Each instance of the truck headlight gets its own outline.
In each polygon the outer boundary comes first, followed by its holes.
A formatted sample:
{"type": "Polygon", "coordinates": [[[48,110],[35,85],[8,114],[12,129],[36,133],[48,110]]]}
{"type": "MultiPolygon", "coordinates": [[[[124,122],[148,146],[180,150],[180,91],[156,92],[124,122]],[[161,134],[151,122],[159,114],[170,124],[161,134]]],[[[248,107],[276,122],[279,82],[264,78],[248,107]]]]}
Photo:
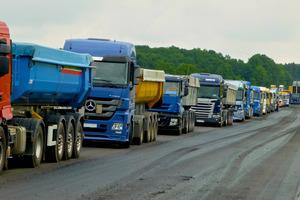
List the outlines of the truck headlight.
{"type": "Polygon", "coordinates": [[[220,117],[220,115],[214,115],[211,117],[219,119],[220,117]]]}
{"type": "Polygon", "coordinates": [[[114,123],[111,128],[113,130],[123,130],[123,123],[114,123]]]}
{"type": "Polygon", "coordinates": [[[178,123],[178,119],[176,118],[171,118],[170,120],[170,124],[168,125],[177,125],[178,123]]]}

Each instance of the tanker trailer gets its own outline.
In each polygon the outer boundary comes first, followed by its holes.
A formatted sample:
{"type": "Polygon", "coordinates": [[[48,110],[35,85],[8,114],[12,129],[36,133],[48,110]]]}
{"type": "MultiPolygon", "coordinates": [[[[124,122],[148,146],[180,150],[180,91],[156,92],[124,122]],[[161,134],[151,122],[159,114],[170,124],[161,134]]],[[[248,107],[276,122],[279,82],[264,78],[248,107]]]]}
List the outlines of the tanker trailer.
{"type": "Polygon", "coordinates": [[[62,50],[50,48],[34,44],[18,43],[12,43],[12,66],[10,78],[12,89],[7,91],[12,91],[10,96],[11,104],[12,118],[6,118],[2,126],[7,136],[7,159],[16,159],[26,163],[32,167],[37,167],[43,159],[52,162],[57,162],[63,159],[77,158],[80,154],[82,146],[83,132],[83,115],[78,112],[84,102],[90,93],[92,88],[92,57],[87,54],[81,54],[69,52],[62,50]]]}
{"type": "Polygon", "coordinates": [[[164,71],[160,70],[141,69],[140,74],[138,78],[139,79],[139,83],[136,87],[135,102],[134,125],[135,126],[134,131],[134,135],[133,142],[136,144],[140,144],[143,142],[148,142],[155,141],[157,136],[158,128],[158,112],[151,112],[147,109],[151,109],[155,105],[162,104],[163,92],[163,87],[165,80],[165,75],[164,71]]]}

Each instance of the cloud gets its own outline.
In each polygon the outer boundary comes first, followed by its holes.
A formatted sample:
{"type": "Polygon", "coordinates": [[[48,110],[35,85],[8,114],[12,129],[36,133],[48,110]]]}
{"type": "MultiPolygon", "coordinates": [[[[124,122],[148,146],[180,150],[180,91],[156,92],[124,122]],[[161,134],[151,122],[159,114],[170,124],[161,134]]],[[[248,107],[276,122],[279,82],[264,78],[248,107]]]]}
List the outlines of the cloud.
{"type": "Polygon", "coordinates": [[[144,44],[154,47],[167,47],[172,45],[188,49],[196,48],[211,49],[226,55],[247,61],[249,57],[256,53],[266,54],[277,62],[300,62],[299,49],[299,23],[300,14],[297,9],[300,5],[300,1],[294,0],[283,1],[279,0],[187,0],[126,0],[112,0],[108,1],[100,0],[66,0],[62,1],[54,0],[50,1],[30,0],[11,0],[6,3],[6,7],[11,9],[5,9],[1,12],[2,20],[10,26],[13,41],[31,42],[58,48],[63,46],[65,39],[72,38],[86,38],[91,37],[113,39],[130,42],[137,44],[144,44]]]}

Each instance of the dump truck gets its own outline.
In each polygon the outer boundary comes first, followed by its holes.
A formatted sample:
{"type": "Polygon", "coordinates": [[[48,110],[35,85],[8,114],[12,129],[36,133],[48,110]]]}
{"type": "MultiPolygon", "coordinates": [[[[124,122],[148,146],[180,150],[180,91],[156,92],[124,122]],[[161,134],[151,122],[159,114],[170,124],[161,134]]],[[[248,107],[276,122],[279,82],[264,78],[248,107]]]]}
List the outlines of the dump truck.
{"type": "Polygon", "coordinates": [[[262,104],[262,113],[263,115],[267,114],[267,88],[265,87],[260,87],[261,98],[262,104]]]}
{"type": "Polygon", "coordinates": [[[233,114],[235,110],[236,104],[236,99],[237,87],[229,83],[225,84],[222,76],[214,74],[204,73],[195,73],[190,75],[199,80],[201,86],[198,90],[198,94],[197,105],[192,107],[196,114],[196,123],[201,125],[202,124],[212,124],[216,125],[220,127],[230,125],[232,125],[233,121],[233,114]]]}
{"type": "Polygon", "coordinates": [[[239,80],[225,80],[225,84],[231,84],[236,86],[237,87],[236,102],[237,109],[234,113],[233,120],[235,121],[239,121],[243,122],[246,118],[246,113],[248,113],[248,115],[251,111],[251,117],[252,115],[252,108],[250,105],[250,94],[247,97],[247,94],[249,87],[248,85],[243,82],[245,81],[239,80]]]}
{"type": "Polygon", "coordinates": [[[157,112],[159,113],[159,118],[158,129],[160,133],[165,132],[170,132],[176,135],[181,135],[182,133],[186,133],[190,132],[194,130],[195,120],[195,112],[190,108],[197,103],[197,90],[200,86],[198,80],[193,77],[188,76],[170,75],[165,75],[165,81],[163,93],[163,101],[161,105],[157,105],[150,109],[150,111],[157,112]]]}
{"type": "Polygon", "coordinates": [[[138,77],[139,83],[136,87],[135,98],[135,111],[133,119],[134,127],[133,143],[139,145],[144,142],[149,143],[147,142],[155,141],[157,136],[158,130],[158,113],[149,111],[154,105],[158,105],[162,104],[163,94],[163,88],[165,80],[165,75],[164,71],[160,70],[141,69],[138,77]]]}
{"type": "Polygon", "coordinates": [[[294,104],[300,104],[300,81],[293,81],[292,92],[291,98],[291,102],[289,103],[294,104]]]}
{"type": "Polygon", "coordinates": [[[271,85],[270,88],[270,92],[272,97],[271,100],[271,104],[270,102],[271,106],[271,111],[275,112],[273,111],[277,110],[278,94],[278,88],[277,90],[276,85],[271,85]]]}
{"type": "Polygon", "coordinates": [[[254,99],[253,114],[256,116],[261,116],[262,114],[263,105],[262,92],[260,88],[261,87],[255,86],[251,86],[251,88],[254,92],[254,99]]]}
{"type": "Polygon", "coordinates": [[[81,53],[87,53],[93,56],[94,62],[93,66],[95,66],[93,80],[93,90],[85,103],[85,107],[82,111],[86,119],[84,123],[84,142],[89,142],[94,140],[112,143],[116,143],[123,148],[129,148],[132,142],[139,144],[155,140],[156,136],[158,119],[157,115],[153,112],[148,112],[147,109],[155,104],[156,100],[159,101],[163,80],[161,71],[154,71],[140,70],[140,68],[136,63],[136,59],[135,46],[131,43],[101,39],[92,38],[88,39],[66,39],[63,49],[74,52],[81,53]],[[158,88],[149,88],[150,85],[158,88]]]}
{"type": "Polygon", "coordinates": [[[44,160],[53,162],[57,162],[64,159],[76,158],[80,156],[83,136],[83,116],[78,111],[92,90],[92,58],[90,55],[73,53],[57,49],[50,48],[34,44],[20,43],[11,43],[9,32],[8,28],[4,22],[0,22],[0,53],[0,80],[1,84],[0,91],[1,96],[0,109],[1,114],[0,119],[0,172],[11,159],[26,163],[29,167],[37,167],[44,160]]]}

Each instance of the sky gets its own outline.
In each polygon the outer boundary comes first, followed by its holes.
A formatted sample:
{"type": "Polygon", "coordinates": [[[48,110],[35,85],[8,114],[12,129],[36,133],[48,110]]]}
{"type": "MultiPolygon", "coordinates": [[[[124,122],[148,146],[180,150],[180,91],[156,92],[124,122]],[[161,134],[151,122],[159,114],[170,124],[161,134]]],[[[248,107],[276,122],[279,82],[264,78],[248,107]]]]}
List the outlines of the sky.
{"type": "Polygon", "coordinates": [[[66,39],[85,38],[100,38],[128,42],[138,45],[147,45],[151,47],[167,47],[174,46],[185,49],[197,48],[215,51],[224,55],[228,55],[232,58],[240,59],[247,62],[250,57],[258,53],[267,55],[277,63],[295,63],[300,64],[300,0],[171,0],[0,0],[3,4],[0,15],[0,20],[6,22],[10,29],[12,41],[34,43],[55,48],[62,48],[66,39]]]}

